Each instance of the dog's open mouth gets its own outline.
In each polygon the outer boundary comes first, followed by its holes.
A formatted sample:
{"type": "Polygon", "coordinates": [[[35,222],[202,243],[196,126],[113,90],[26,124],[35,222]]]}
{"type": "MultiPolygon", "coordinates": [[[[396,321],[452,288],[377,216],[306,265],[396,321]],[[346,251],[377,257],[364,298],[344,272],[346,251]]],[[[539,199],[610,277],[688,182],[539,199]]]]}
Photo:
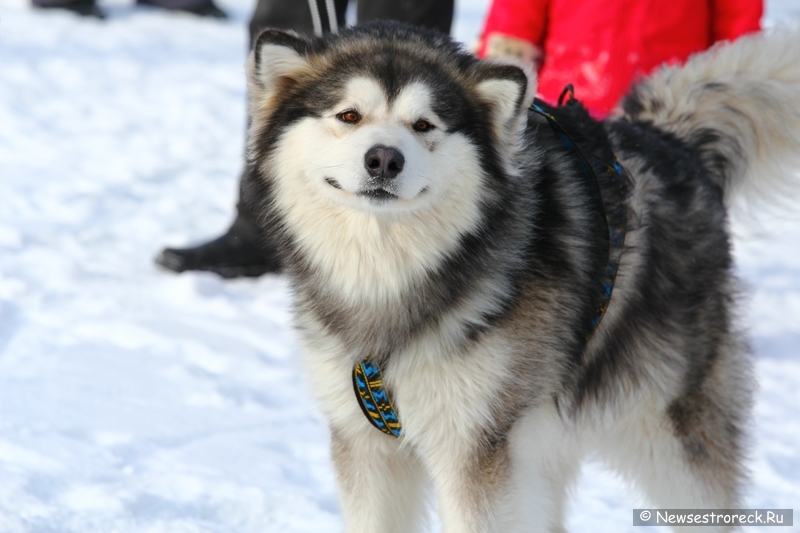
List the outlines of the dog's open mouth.
{"type": "Polygon", "coordinates": [[[365,197],[372,200],[383,202],[398,199],[398,196],[386,190],[386,189],[379,188],[377,189],[367,190],[359,192],[359,196],[365,197]]]}
{"type": "MultiPolygon", "coordinates": [[[[384,188],[375,188],[359,191],[356,195],[360,197],[365,198],[375,203],[383,203],[394,200],[399,200],[399,196],[384,188]]],[[[324,181],[333,188],[344,191],[344,189],[340,183],[335,179],[331,177],[326,177],[324,181]]]]}

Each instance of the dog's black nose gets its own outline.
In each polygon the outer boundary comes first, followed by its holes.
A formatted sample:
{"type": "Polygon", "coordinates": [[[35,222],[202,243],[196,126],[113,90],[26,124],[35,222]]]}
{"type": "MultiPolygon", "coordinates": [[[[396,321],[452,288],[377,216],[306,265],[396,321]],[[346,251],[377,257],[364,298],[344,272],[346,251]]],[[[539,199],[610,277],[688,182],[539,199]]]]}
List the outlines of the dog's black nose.
{"type": "Polygon", "coordinates": [[[395,148],[388,147],[383,145],[375,145],[366,152],[365,159],[365,165],[370,176],[389,179],[395,178],[403,169],[405,160],[403,154],[395,148]]]}

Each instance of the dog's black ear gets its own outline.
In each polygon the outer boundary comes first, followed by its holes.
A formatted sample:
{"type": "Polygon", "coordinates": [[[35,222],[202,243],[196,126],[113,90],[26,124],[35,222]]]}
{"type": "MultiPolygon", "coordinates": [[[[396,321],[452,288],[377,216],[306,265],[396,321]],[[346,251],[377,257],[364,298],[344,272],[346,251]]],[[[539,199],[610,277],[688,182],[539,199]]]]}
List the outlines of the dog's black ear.
{"type": "Polygon", "coordinates": [[[266,29],[257,37],[248,61],[248,74],[250,82],[251,96],[258,98],[268,97],[284,81],[295,79],[311,69],[307,57],[310,42],[305,38],[293,32],[274,29],[266,29]]]}
{"type": "Polygon", "coordinates": [[[495,132],[501,140],[510,140],[520,132],[520,127],[524,127],[527,114],[526,110],[531,103],[535,92],[535,77],[530,68],[520,63],[508,61],[491,59],[480,61],[475,71],[476,81],[475,87],[479,98],[488,106],[491,120],[495,132]]]}

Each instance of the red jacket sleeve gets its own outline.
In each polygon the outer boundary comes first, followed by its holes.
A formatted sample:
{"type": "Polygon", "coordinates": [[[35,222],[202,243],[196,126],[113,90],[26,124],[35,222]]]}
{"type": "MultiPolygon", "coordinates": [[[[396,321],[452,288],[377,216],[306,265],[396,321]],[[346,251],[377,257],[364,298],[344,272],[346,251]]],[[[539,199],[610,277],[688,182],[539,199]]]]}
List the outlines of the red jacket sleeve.
{"type": "Polygon", "coordinates": [[[481,47],[479,55],[483,55],[487,36],[493,33],[498,33],[526,40],[540,47],[542,46],[546,30],[550,0],[493,0],[486,19],[481,37],[481,47]]]}
{"type": "Polygon", "coordinates": [[[763,0],[711,0],[711,22],[712,42],[723,40],[733,40],[744,34],[761,30],[760,22],[763,14],[763,0]]]}

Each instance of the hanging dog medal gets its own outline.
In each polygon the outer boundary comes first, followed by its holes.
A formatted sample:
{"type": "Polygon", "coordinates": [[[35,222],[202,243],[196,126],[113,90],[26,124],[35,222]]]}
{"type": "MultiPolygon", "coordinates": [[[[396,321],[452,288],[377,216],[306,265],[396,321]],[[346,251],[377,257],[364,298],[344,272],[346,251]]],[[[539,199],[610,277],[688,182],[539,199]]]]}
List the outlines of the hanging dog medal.
{"type": "Polygon", "coordinates": [[[379,367],[372,358],[368,358],[355,366],[353,372],[353,383],[356,396],[364,414],[372,425],[383,432],[396,438],[402,437],[402,428],[396,411],[383,385],[383,378],[379,367]]]}

